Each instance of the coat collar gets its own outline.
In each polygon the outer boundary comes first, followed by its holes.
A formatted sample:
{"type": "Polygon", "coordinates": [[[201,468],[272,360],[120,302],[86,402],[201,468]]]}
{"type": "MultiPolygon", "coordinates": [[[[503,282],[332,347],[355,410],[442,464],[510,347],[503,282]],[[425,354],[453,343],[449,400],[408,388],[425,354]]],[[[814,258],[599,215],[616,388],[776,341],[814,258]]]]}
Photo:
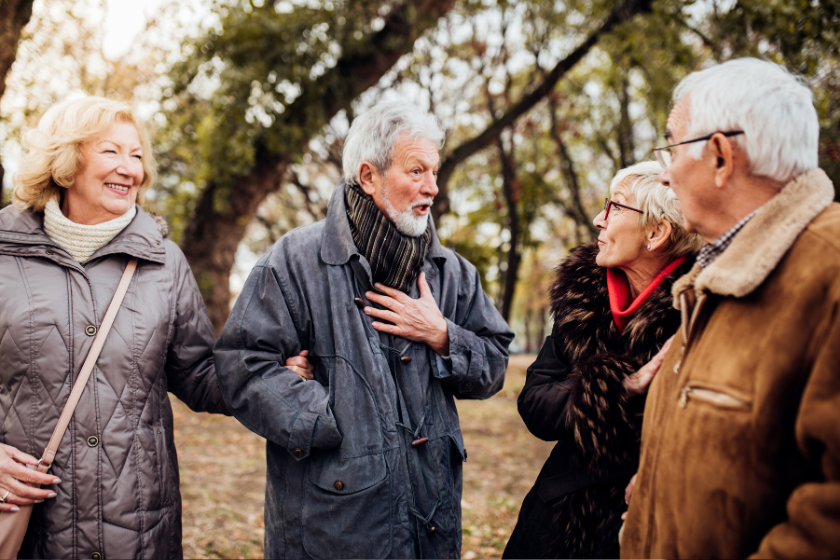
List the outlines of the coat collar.
{"type": "MultiPolygon", "coordinates": [[[[132,222],[107,244],[95,252],[88,262],[102,256],[119,253],[123,253],[149,261],[164,264],[166,252],[163,242],[164,237],[159,222],[137,205],[137,213],[132,222]]],[[[43,228],[43,212],[21,211],[11,205],[0,211],[0,244],[5,244],[14,250],[28,254],[35,252],[41,254],[43,246],[57,248],[56,257],[59,253],[68,264],[78,264],[46,234],[43,228]]]]}
{"type": "MultiPolygon", "coordinates": [[[[328,265],[345,265],[354,254],[358,256],[359,252],[353,241],[346,210],[345,197],[346,184],[343,179],[336,186],[330,201],[325,222],[324,235],[321,245],[321,259],[328,265]]],[[[437,236],[434,221],[431,222],[432,236],[429,257],[445,261],[446,253],[437,236]]],[[[442,261],[438,263],[442,266],[442,261]]]]}
{"type": "Polygon", "coordinates": [[[772,272],[808,225],[831,204],[835,193],[832,182],[821,169],[813,169],[802,174],[790,182],[774,197],[763,205],[732,241],[731,245],[712,263],[705,269],[696,264],[690,272],[676,282],[673,287],[674,304],[679,309],[679,294],[693,287],[697,291],[706,291],[724,296],[743,297],[757,289],[772,272]]]}

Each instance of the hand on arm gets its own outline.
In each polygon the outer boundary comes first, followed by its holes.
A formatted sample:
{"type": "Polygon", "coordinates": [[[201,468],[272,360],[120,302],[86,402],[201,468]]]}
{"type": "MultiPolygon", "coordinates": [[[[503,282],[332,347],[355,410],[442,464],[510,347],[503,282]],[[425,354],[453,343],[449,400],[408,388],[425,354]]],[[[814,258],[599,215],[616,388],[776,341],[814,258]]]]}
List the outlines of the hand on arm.
{"type": "Polygon", "coordinates": [[[658,371],[673,341],[674,335],[665,342],[665,343],[657,354],[637,372],[627,377],[623,380],[624,387],[628,394],[632,396],[646,393],[654,377],[658,371]]]}
{"type": "MultiPolygon", "coordinates": [[[[629,506],[632,495],[637,478],[637,474],[634,474],[630,481],[625,490],[625,503],[629,506]]],[[[626,520],[627,516],[626,510],[621,516],[621,520],[626,520]]]]}
{"type": "Polygon", "coordinates": [[[391,325],[375,321],[372,325],[376,330],[398,336],[412,341],[426,344],[441,356],[449,356],[449,343],[448,326],[432,295],[423,272],[418,276],[418,284],[420,291],[420,298],[415,300],[398,290],[390,288],[378,283],[374,287],[383,293],[366,292],[366,296],[369,300],[386,308],[381,310],[369,306],[364,308],[365,313],[375,318],[394,323],[391,325]]]}
{"type": "Polygon", "coordinates": [[[47,485],[58,484],[62,481],[53,475],[41,473],[25,465],[37,466],[38,462],[35,458],[9,445],[0,444],[0,498],[4,498],[0,506],[0,511],[10,512],[19,511],[18,506],[39,503],[48,498],[56,497],[56,493],[49,489],[42,489],[29,485],[47,485]]]}
{"type": "Polygon", "coordinates": [[[309,350],[304,350],[297,356],[292,357],[286,360],[285,367],[291,370],[305,381],[314,379],[314,366],[309,362],[307,358],[309,354],[309,350]]]}

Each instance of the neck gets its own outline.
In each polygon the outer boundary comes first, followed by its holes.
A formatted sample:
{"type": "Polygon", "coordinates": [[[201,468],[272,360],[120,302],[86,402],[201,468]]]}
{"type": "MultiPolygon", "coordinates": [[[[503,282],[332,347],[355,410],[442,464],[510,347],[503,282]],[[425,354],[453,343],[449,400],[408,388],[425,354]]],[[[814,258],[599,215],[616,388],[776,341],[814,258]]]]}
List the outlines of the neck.
{"type": "Polygon", "coordinates": [[[631,298],[634,298],[639,295],[668,264],[672,260],[666,255],[651,255],[647,258],[639,259],[631,266],[618,267],[625,273],[629,285],[631,298]]]}
{"type": "Polygon", "coordinates": [[[702,232],[698,232],[706,243],[712,243],[733,227],[745,217],[763,205],[778,194],[783,186],[781,182],[749,176],[743,176],[738,179],[729,181],[720,192],[713,211],[709,211],[710,225],[702,232]]]}

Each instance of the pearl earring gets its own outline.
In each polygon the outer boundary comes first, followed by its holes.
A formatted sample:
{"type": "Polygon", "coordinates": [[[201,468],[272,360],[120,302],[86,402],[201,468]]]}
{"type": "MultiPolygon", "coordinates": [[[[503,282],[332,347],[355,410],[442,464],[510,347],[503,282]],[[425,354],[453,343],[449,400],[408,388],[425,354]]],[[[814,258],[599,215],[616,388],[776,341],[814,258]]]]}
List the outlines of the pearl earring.
{"type": "Polygon", "coordinates": [[[646,248],[648,249],[646,250],[650,250],[651,248],[650,244],[648,244],[646,248]]]}

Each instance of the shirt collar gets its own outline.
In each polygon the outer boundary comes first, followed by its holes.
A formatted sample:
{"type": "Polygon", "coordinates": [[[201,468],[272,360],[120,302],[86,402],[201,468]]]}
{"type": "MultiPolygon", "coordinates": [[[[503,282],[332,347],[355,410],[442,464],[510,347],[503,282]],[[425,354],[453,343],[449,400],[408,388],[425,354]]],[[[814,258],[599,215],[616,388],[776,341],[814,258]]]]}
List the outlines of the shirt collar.
{"type": "Polygon", "coordinates": [[[729,247],[735,237],[748,222],[754,217],[761,207],[759,207],[746,216],[711,244],[706,244],[699,252],[696,261],[702,268],[707,267],[729,247]]]}

